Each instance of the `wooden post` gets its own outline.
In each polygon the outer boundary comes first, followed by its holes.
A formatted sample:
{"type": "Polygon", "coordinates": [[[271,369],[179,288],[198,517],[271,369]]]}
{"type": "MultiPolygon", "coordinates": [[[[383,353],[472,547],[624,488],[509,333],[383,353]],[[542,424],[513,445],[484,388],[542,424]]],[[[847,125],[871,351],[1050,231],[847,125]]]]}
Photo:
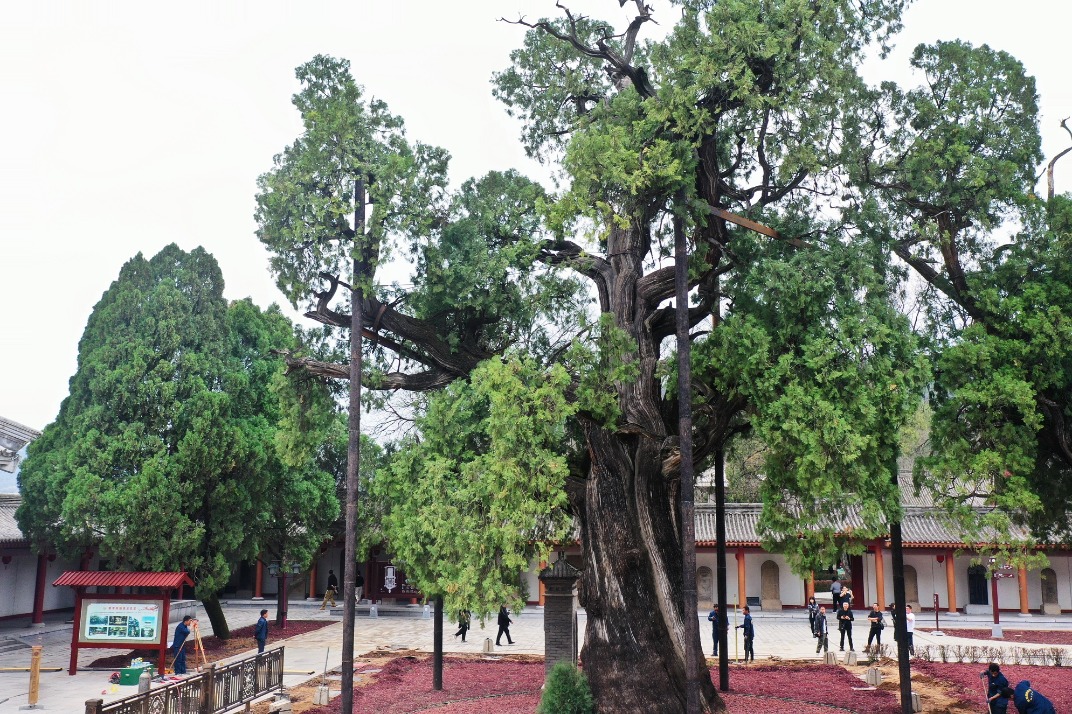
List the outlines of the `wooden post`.
{"type": "Polygon", "coordinates": [[[264,565],[259,556],[256,561],[253,594],[252,600],[263,600],[263,583],[264,565]]]}
{"type": "Polygon", "coordinates": [[[879,604],[884,607],[888,602],[885,598],[884,565],[882,542],[880,540],[875,542],[874,548],[875,552],[876,599],[879,604]]]}
{"type": "Polygon", "coordinates": [[[1025,567],[1022,566],[1018,568],[1018,576],[1020,607],[1020,613],[1023,615],[1030,615],[1028,597],[1028,593],[1027,572],[1025,567]]]}
{"type": "Polygon", "coordinates": [[[738,548],[735,555],[737,561],[738,599],[739,606],[743,608],[747,604],[746,593],[746,579],[745,556],[743,548],[738,548]]]}
{"type": "Polygon", "coordinates": [[[92,699],[85,702],[85,714],[101,714],[104,703],[102,699],[92,699]]]}
{"type": "Polygon", "coordinates": [[[804,601],[806,606],[812,597],[814,597],[815,591],[815,584],[814,571],[810,571],[805,583],[805,596],[804,601]]]}
{"type": "Polygon", "coordinates": [[[81,628],[81,617],[82,601],[84,593],[84,588],[75,588],[76,595],[76,599],[74,611],[74,619],[72,631],[72,642],[68,673],[72,676],[76,675],[79,647],[79,635],[81,628]]]}
{"type": "Polygon", "coordinates": [[[953,614],[957,614],[957,605],[955,575],[955,569],[952,549],[947,549],[945,556],[947,588],[947,612],[953,614]]]}
{"type": "Polygon", "coordinates": [[[316,590],[317,568],[317,563],[315,559],[310,568],[308,576],[308,600],[317,600],[316,590]]]}
{"type": "Polygon", "coordinates": [[[28,704],[32,706],[37,704],[39,697],[39,680],[42,650],[42,646],[36,645],[31,648],[30,679],[28,697],[28,704]]]}
{"type": "Polygon", "coordinates": [[[32,624],[37,625],[43,624],[44,596],[46,587],[48,559],[45,553],[40,553],[37,558],[36,578],[35,587],[32,617],[32,624]]]}

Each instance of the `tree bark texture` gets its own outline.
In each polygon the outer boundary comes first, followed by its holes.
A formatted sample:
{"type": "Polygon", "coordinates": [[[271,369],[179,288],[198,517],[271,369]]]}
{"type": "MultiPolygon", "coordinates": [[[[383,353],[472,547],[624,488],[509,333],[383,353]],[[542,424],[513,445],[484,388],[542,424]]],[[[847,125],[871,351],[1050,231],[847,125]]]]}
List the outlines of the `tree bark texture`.
{"type": "Polygon", "coordinates": [[[202,603],[204,607],[211,626],[213,635],[217,637],[221,640],[226,640],[230,639],[230,632],[226,617],[221,605],[217,593],[212,595],[202,598],[202,603]]]}
{"type": "Polygon", "coordinates": [[[679,714],[687,710],[687,659],[696,662],[700,712],[724,712],[724,706],[712,683],[698,638],[690,643],[685,618],[698,618],[697,611],[686,613],[683,606],[683,553],[681,533],[679,472],[666,466],[669,454],[677,451],[676,414],[667,412],[656,371],[660,355],[651,317],[657,306],[639,298],[637,288],[649,239],[642,228],[613,229],[608,241],[612,278],[608,298],[617,326],[634,337],[639,378],[618,386],[621,420],[629,429],[612,428],[582,419],[592,464],[581,502],[573,505],[580,517],[584,567],[583,575],[587,628],[582,660],[601,713],[679,714]],[[690,658],[685,647],[695,648],[690,658]]]}
{"type": "MultiPolygon", "coordinates": [[[[686,711],[686,616],[682,603],[682,551],[676,514],[675,486],[662,477],[660,445],[648,437],[622,437],[594,425],[587,430],[593,461],[584,495],[581,537],[584,554],[583,582],[587,620],[586,640],[580,656],[601,712],[611,713],[642,712],[653,714],[679,714],[686,711]]],[[[694,643],[700,690],[700,712],[725,711],[707,670],[700,643],[694,643]]]]}

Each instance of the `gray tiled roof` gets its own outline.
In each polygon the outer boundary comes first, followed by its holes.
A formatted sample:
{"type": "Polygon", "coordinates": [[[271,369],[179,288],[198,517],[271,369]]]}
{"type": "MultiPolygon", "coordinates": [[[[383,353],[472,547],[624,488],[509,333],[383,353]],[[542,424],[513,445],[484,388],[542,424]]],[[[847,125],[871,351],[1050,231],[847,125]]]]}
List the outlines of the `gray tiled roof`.
{"type": "Polygon", "coordinates": [[[15,511],[22,500],[18,495],[0,494],[0,545],[19,545],[27,543],[15,519],[15,511]]]}
{"type": "MultiPolygon", "coordinates": [[[[942,514],[934,509],[906,505],[902,527],[903,544],[907,547],[964,546],[964,539],[943,519],[942,514]]],[[[745,504],[726,504],[726,545],[756,546],[761,542],[757,527],[762,505],[757,503],[745,504]]],[[[706,503],[696,506],[696,543],[701,546],[712,546],[717,544],[715,510],[714,504],[706,503]]],[[[994,541],[1025,540],[1030,536],[1024,528],[1014,527],[1009,533],[994,536],[994,541]]],[[[862,522],[854,515],[849,515],[839,525],[839,531],[847,532],[861,526],[862,522]]]]}

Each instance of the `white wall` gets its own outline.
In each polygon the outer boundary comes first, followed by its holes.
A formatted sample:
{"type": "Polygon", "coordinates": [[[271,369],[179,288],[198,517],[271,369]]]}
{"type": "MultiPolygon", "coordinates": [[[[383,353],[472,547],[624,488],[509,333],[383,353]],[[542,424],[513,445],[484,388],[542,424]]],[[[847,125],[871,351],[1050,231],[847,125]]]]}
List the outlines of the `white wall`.
{"type": "MultiPolygon", "coordinates": [[[[31,616],[33,611],[38,557],[26,551],[18,554],[8,551],[13,560],[5,566],[0,563],[0,618],[15,616],[31,616]]],[[[78,561],[66,561],[58,558],[51,562],[46,560],[46,575],[43,608],[47,611],[73,607],[75,599],[73,589],[68,587],[53,587],[52,583],[65,571],[78,569],[78,561]]]]}

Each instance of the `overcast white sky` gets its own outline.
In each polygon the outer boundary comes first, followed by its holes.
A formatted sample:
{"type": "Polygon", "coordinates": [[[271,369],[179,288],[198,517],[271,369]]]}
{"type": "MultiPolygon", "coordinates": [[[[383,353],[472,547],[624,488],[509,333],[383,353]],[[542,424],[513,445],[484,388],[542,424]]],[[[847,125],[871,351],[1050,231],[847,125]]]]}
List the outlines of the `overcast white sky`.
{"type": "MultiPolygon", "coordinates": [[[[176,3],[51,0],[47,2],[6,2],[0,5],[0,415],[39,429],[54,419],[76,366],[77,344],[92,308],[126,261],[140,251],[150,256],[172,241],[187,249],[202,245],[221,262],[228,298],[251,296],[260,305],[283,301],[268,272],[267,257],[253,233],[255,178],[271,166],[271,157],[296,137],[301,125],[289,99],[297,88],[292,69],[319,52],[349,58],[358,82],[404,117],[411,137],[446,147],[453,154],[452,177],[456,183],[489,170],[514,167],[532,175],[546,173],[527,160],[517,143],[518,127],[491,97],[489,79],[521,41],[522,29],[495,21],[501,17],[554,15],[554,0],[403,0],[364,2],[325,0],[191,1],[176,3]]],[[[909,11],[896,56],[869,76],[909,81],[904,56],[916,43],[958,38],[1009,50],[1039,79],[1045,152],[1051,156],[1069,143],[1057,122],[1072,113],[1072,83],[1068,81],[1067,26],[1072,13],[1063,1],[919,0],[909,11]]],[[[607,17],[628,17],[615,0],[581,0],[574,8],[605,8],[607,17]]],[[[659,21],[673,23],[673,10],[662,0],[652,0],[659,21]]],[[[1072,162],[1059,183],[1059,191],[1072,188],[1072,162]]]]}

